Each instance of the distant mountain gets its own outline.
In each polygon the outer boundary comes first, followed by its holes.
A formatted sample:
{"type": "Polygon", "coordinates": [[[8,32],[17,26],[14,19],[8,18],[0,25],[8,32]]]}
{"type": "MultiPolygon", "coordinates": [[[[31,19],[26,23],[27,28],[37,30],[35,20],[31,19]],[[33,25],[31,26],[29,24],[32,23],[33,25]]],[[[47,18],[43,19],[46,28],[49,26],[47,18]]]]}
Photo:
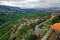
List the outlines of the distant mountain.
{"type": "Polygon", "coordinates": [[[25,9],[22,10],[26,11],[31,11],[29,12],[36,11],[46,11],[55,12],[60,11],[60,7],[53,7],[49,8],[37,8],[25,9]]]}
{"type": "Polygon", "coordinates": [[[55,12],[53,11],[57,12],[55,11],[60,11],[60,8],[56,7],[48,8],[36,8],[26,9],[22,9],[18,7],[14,7],[2,5],[0,5],[0,10],[11,11],[16,11],[27,12],[31,12],[42,11],[48,11],[55,12]]]}
{"type": "Polygon", "coordinates": [[[49,8],[38,8],[37,10],[49,11],[53,12],[56,11],[60,11],[60,7],[53,7],[49,8]]]}
{"type": "Polygon", "coordinates": [[[35,9],[22,9],[18,7],[14,7],[8,6],[0,5],[0,10],[10,11],[14,11],[14,10],[18,11],[22,11],[31,12],[38,11],[35,9]]]}
{"type": "Polygon", "coordinates": [[[0,5],[0,10],[15,10],[20,9],[18,7],[14,7],[8,6],[0,5]]]}
{"type": "Polygon", "coordinates": [[[54,12],[54,11],[57,12],[55,11],[60,11],[60,7],[53,7],[49,9],[54,12]]]}

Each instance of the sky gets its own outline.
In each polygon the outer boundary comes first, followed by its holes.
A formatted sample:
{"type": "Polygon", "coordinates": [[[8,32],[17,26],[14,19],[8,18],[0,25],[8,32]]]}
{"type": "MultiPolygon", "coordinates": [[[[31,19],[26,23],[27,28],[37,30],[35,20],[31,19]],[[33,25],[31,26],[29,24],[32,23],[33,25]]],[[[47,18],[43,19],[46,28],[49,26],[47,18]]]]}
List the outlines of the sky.
{"type": "Polygon", "coordinates": [[[45,8],[56,7],[60,7],[60,0],[0,0],[0,5],[2,5],[13,6],[23,8],[45,8]]]}

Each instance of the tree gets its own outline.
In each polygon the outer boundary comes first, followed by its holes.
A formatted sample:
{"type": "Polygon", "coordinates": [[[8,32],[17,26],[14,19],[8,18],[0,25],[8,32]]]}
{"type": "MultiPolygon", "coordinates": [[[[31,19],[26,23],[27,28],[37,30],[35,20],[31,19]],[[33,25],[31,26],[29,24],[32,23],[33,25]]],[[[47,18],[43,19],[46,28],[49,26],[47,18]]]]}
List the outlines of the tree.
{"type": "Polygon", "coordinates": [[[54,24],[60,22],[60,15],[56,15],[58,16],[54,17],[54,19],[52,19],[51,23],[54,24]]]}
{"type": "Polygon", "coordinates": [[[35,35],[34,34],[30,34],[26,39],[27,40],[34,40],[35,39],[35,35]]]}

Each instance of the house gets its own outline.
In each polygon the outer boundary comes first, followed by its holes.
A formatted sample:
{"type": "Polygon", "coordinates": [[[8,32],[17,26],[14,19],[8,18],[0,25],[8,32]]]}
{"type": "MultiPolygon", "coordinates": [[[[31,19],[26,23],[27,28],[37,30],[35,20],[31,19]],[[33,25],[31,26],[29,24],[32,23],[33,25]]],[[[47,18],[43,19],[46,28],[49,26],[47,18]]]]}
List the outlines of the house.
{"type": "Polygon", "coordinates": [[[33,22],[37,22],[41,20],[38,18],[33,20],[35,21],[33,22]]]}
{"type": "Polygon", "coordinates": [[[27,26],[27,24],[29,23],[25,22],[24,21],[23,26],[27,26]]]}
{"type": "Polygon", "coordinates": [[[12,33],[15,33],[16,29],[17,31],[17,26],[15,24],[14,27],[11,29],[13,29],[12,33]]]}
{"type": "Polygon", "coordinates": [[[50,20],[54,19],[55,16],[53,14],[50,18],[50,20]]]}

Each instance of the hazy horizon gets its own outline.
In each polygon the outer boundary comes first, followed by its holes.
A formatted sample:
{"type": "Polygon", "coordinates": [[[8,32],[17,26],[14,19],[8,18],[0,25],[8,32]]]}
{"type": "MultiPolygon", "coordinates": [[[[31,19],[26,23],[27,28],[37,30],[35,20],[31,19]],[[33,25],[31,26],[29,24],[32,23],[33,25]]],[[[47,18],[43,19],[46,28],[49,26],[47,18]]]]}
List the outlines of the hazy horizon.
{"type": "Polygon", "coordinates": [[[56,7],[60,7],[60,0],[0,0],[0,5],[4,5],[17,7],[24,8],[45,8],[56,7]]]}

